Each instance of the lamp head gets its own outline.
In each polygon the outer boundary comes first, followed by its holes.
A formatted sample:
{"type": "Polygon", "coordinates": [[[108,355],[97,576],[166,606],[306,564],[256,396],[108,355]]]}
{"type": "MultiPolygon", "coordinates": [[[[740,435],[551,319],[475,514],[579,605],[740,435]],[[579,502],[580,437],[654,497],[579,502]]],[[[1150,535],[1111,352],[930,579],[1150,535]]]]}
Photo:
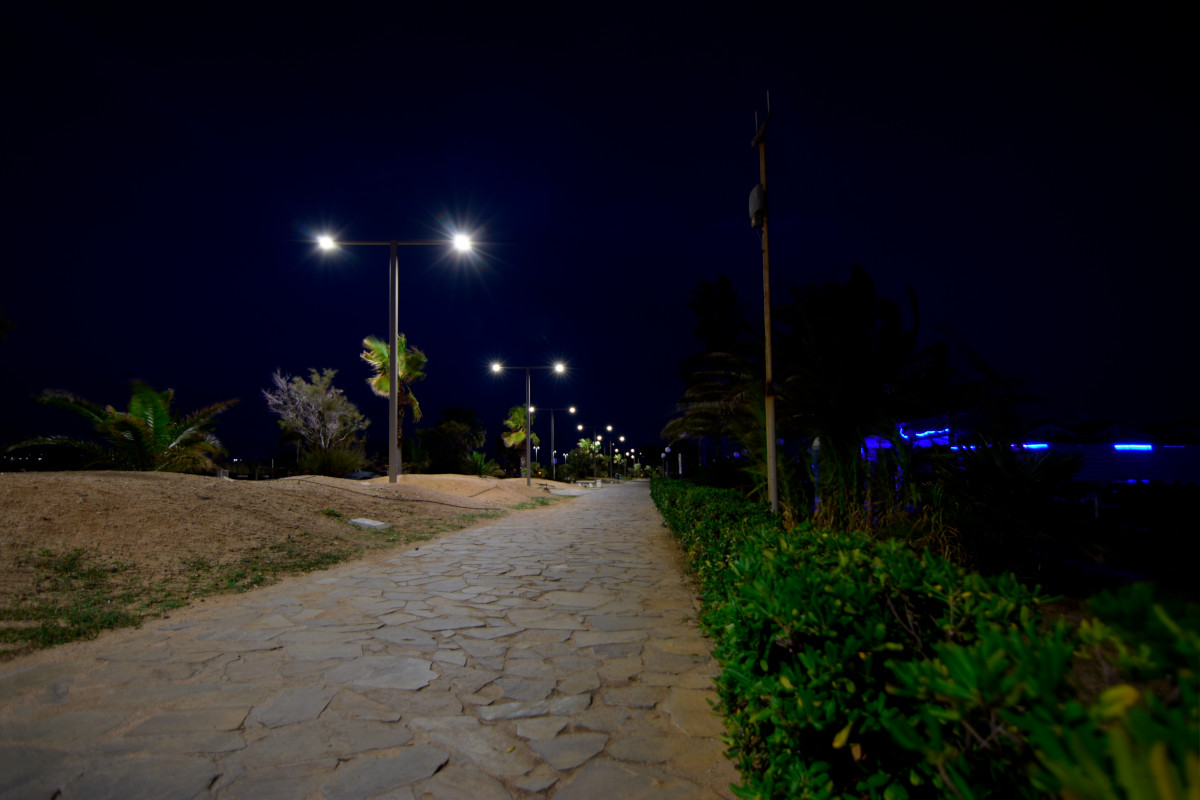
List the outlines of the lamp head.
{"type": "Polygon", "coordinates": [[[503,369],[503,365],[499,362],[493,362],[491,365],[491,371],[495,373],[500,373],[503,369]]]}
{"type": "Polygon", "coordinates": [[[333,238],[328,235],[322,235],[317,237],[318,246],[323,250],[331,250],[336,248],[336,244],[333,238]]]}
{"type": "Polygon", "coordinates": [[[469,235],[458,233],[453,236],[453,246],[457,251],[465,253],[472,251],[472,243],[469,235]]]}
{"type": "Polygon", "coordinates": [[[555,373],[561,373],[565,372],[565,364],[561,362],[556,362],[553,367],[555,373]]]}

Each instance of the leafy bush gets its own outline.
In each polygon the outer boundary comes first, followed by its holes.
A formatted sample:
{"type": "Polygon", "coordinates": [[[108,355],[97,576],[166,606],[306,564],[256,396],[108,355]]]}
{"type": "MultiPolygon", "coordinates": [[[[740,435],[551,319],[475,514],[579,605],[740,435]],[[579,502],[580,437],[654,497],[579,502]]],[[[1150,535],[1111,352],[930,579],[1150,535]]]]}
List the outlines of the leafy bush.
{"type": "Polygon", "coordinates": [[[163,471],[205,473],[215,470],[214,460],[225,452],[224,447],[210,431],[216,416],[239,401],[233,399],[217,403],[184,416],[172,408],[175,390],[157,391],[142,381],[132,381],[128,411],[118,411],[112,405],[103,407],[78,395],[63,390],[45,390],[35,399],[42,404],[67,410],[86,418],[101,441],[76,440],[61,436],[44,437],[19,443],[10,447],[9,451],[39,447],[62,448],[80,454],[86,468],[146,471],[163,471]]]}
{"type": "Polygon", "coordinates": [[[686,481],[654,480],[651,485],[653,498],[667,525],[679,541],[693,570],[698,574],[707,606],[715,606],[727,598],[737,577],[730,569],[732,561],[746,549],[761,542],[777,540],[783,533],[783,527],[778,518],[772,515],[768,503],[751,503],[737,490],[695,486],[686,481]]]}
{"type": "Polygon", "coordinates": [[[745,797],[966,797],[973,798],[1034,797],[1047,793],[1081,797],[1185,796],[1200,789],[1194,744],[1200,731],[1196,669],[1200,624],[1194,611],[1168,610],[1146,586],[1093,600],[1091,619],[1076,630],[1044,623],[1038,608],[1047,599],[1007,574],[984,578],[927,553],[916,554],[900,541],[799,528],[786,533],[762,507],[739,501],[736,493],[658,481],[652,495],[704,583],[706,624],[724,671],[716,682],[729,733],[726,741],[744,779],[736,793],[745,797]],[[1104,665],[1102,688],[1087,694],[1075,677],[1082,655],[1104,665]]]}
{"type": "Polygon", "coordinates": [[[269,409],[280,417],[278,423],[285,434],[294,436],[304,443],[304,453],[299,456],[298,465],[301,470],[323,475],[341,476],[359,469],[367,463],[362,446],[356,435],[370,424],[343,392],[331,384],[337,370],[327,369],[320,371],[309,369],[309,381],[300,376],[289,378],[279,371],[272,374],[273,389],[262,391],[269,409]]]}
{"type": "Polygon", "coordinates": [[[344,446],[336,446],[326,450],[309,449],[301,454],[298,463],[301,471],[312,474],[339,477],[344,476],[363,468],[368,462],[361,445],[356,443],[344,446]]]}
{"type": "Polygon", "coordinates": [[[501,477],[503,472],[495,461],[487,457],[484,453],[477,451],[472,451],[469,457],[469,474],[476,475],[482,477],[501,477]]]}

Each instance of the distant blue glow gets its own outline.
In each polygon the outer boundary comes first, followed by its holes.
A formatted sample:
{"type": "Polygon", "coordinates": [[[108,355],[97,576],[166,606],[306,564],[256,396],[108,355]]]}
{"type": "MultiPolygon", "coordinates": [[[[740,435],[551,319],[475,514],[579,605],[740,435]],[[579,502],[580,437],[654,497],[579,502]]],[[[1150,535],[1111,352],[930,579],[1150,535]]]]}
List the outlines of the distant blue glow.
{"type": "Polygon", "coordinates": [[[1025,449],[1030,450],[1040,450],[1049,449],[1049,443],[1025,443],[1021,446],[1025,449]]]}
{"type": "Polygon", "coordinates": [[[967,450],[976,450],[977,446],[973,445],[963,446],[953,445],[949,447],[952,451],[967,450]]]}
{"type": "Polygon", "coordinates": [[[1113,445],[1114,450],[1121,451],[1153,451],[1153,444],[1131,443],[1118,443],[1113,445]]]}
{"type": "Polygon", "coordinates": [[[950,430],[949,428],[937,430],[931,430],[923,431],[910,435],[906,435],[902,426],[899,429],[900,436],[905,439],[915,438],[916,439],[922,439],[942,435],[949,434],[950,430]]]}
{"type": "Polygon", "coordinates": [[[1186,447],[1183,445],[1164,445],[1163,447],[1167,449],[1183,449],[1186,447]]]}

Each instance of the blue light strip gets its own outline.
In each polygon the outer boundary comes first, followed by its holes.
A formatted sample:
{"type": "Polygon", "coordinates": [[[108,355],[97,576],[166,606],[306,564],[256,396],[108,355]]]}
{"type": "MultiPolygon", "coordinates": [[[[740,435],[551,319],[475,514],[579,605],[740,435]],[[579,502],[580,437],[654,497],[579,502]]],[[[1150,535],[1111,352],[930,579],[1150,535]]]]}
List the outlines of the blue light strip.
{"type": "Polygon", "coordinates": [[[1113,445],[1114,450],[1121,451],[1153,451],[1153,444],[1131,443],[1118,443],[1113,445]]]}
{"type": "Polygon", "coordinates": [[[1025,443],[1021,445],[1024,449],[1031,450],[1042,450],[1049,449],[1049,443],[1025,443]]]}
{"type": "Polygon", "coordinates": [[[899,432],[900,436],[905,439],[919,439],[942,435],[950,433],[950,428],[935,430],[930,430],[918,432],[910,436],[904,432],[903,426],[899,426],[899,432]]]}

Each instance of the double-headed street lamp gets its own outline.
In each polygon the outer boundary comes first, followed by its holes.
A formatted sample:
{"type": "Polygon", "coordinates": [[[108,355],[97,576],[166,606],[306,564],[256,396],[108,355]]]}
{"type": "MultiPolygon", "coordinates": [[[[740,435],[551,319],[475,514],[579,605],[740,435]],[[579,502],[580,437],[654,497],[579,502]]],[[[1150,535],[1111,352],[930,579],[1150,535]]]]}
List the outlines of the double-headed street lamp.
{"type": "MultiPolygon", "coordinates": [[[[610,478],[614,477],[614,460],[613,455],[614,451],[614,447],[616,443],[610,440],[610,455],[609,459],[610,461],[609,465],[610,469],[610,478]]],[[[626,436],[622,435],[618,437],[620,443],[624,444],[626,436]]],[[[617,455],[621,455],[619,449],[617,451],[617,455]]]]}
{"type": "MultiPolygon", "coordinates": [[[[551,415],[551,440],[552,462],[552,479],[556,479],[556,461],[555,438],[555,422],[553,412],[558,411],[567,411],[571,414],[576,413],[576,407],[572,406],[567,408],[557,408],[541,409],[544,411],[549,411],[551,415]]],[[[530,414],[534,410],[530,408],[530,414]]]]}
{"type": "MultiPolygon", "coordinates": [[[[617,442],[624,443],[625,439],[625,435],[619,435],[616,439],[610,438],[608,442],[609,472],[609,477],[614,478],[614,453],[620,455],[617,442]]],[[[607,430],[610,434],[612,430],[612,425],[608,425],[607,430]]],[[[596,440],[600,440],[599,435],[596,440]]]]}
{"type": "Polygon", "coordinates": [[[553,370],[557,374],[565,373],[566,367],[562,362],[557,362],[551,366],[538,366],[506,367],[499,362],[494,362],[491,366],[492,373],[499,373],[506,369],[524,369],[526,376],[526,391],[525,416],[526,470],[527,486],[531,486],[531,418],[533,409],[531,402],[531,381],[530,374],[532,370],[539,369],[553,370]]]}
{"type": "Polygon", "coordinates": [[[397,343],[399,332],[398,310],[399,278],[398,246],[441,246],[452,245],[455,250],[466,253],[472,249],[471,239],[466,234],[455,234],[452,240],[408,241],[391,240],[383,241],[335,241],[332,236],[324,235],[318,237],[318,245],[323,250],[332,250],[342,246],[388,246],[390,250],[389,273],[389,328],[391,332],[389,347],[389,408],[390,412],[389,427],[389,483],[396,483],[400,464],[398,418],[398,362],[397,343]]]}
{"type": "MultiPolygon", "coordinates": [[[[593,426],[592,430],[593,450],[593,475],[595,475],[595,468],[594,464],[595,460],[594,454],[595,450],[600,450],[603,456],[603,434],[596,434],[596,430],[593,426]]],[[[585,430],[585,424],[577,424],[577,430],[581,432],[585,430]]],[[[610,435],[614,426],[608,424],[605,429],[610,435]]],[[[612,477],[611,468],[611,446],[610,449],[610,477],[612,477]]]]}

